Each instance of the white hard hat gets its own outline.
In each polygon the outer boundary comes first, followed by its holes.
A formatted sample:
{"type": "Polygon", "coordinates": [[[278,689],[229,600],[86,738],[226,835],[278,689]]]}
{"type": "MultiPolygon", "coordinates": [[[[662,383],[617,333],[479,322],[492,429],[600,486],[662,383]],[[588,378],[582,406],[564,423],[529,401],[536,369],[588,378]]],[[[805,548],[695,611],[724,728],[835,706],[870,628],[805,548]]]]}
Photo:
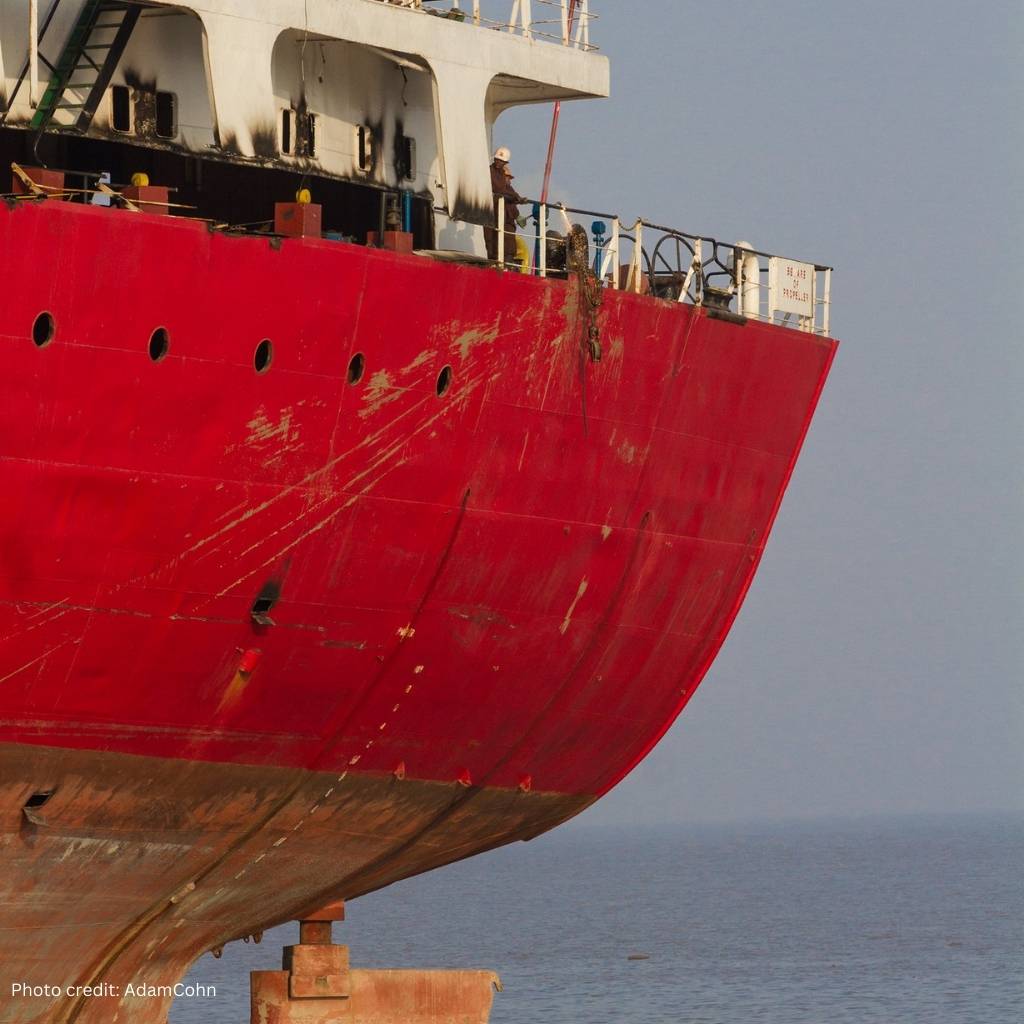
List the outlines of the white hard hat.
{"type": "Polygon", "coordinates": [[[511,158],[510,148],[503,146],[497,148],[494,154],[494,159],[503,162],[508,163],[511,158]]]}

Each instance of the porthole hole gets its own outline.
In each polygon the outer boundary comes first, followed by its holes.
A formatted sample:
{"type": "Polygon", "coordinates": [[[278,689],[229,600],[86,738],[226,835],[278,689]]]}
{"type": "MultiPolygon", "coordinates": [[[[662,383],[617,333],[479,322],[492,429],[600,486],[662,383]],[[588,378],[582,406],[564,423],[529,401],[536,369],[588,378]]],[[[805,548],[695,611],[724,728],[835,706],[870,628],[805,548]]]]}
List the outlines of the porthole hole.
{"type": "Polygon", "coordinates": [[[436,392],[439,397],[444,395],[449,389],[451,385],[453,373],[452,369],[450,365],[445,365],[438,375],[436,387],[436,392]]]}
{"type": "Polygon", "coordinates": [[[269,614],[281,597],[281,586],[278,580],[269,580],[262,587],[250,609],[250,614],[253,622],[257,625],[267,627],[275,624],[269,614]]]}
{"type": "Polygon", "coordinates": [[[363,377],[365,369],[365,356],[361,353],[357,353],[352,356],[348,366],[347,379],[349,384],[354,385],[358,383],[363,377]]]}
{"type": "Polygon", "coordinates": [[[264,373],[270,368],[273,357],[273,347],[272,343],[269,339],[265,339],[260,342],[255,351],[254,358],[254,367],[257,373],[264,373]]]}
{"type": "Polygon", "coordinates": [[[22,815],[29,826],[44,826],[48,823],[38,812],[45,806],[54,793],[54,789],[48,789],[33,792],[22,806],[22,815]]]}
{"type": "Polygon", "coordinates": [[[154,362],[159,362],[167,355],[169,348],[169,334],[165,328],[160,327],[153,332],[150,339],[148,349],[150,359],[154,362]]]}
{"type": "Polygon", "coordinates": [[[32,336],[34,344],[38,347],[44,347],[52,341],[55,335],[55,322],[53,316],[48,312],[42,312],[37,317],[34,322],[32,330],[32,336]]]}

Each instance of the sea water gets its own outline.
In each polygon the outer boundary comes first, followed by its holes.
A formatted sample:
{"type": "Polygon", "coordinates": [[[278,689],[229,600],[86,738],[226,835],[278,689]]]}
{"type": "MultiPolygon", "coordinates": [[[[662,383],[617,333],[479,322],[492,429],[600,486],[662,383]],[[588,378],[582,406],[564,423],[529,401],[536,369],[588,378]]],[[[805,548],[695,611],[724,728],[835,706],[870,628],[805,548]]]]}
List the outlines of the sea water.
{"type": "MultiPolygon", "coordinates": [[[[1020,1024],[1024,1019],[1024,817],[980,816],[737,825],[598,828],[581,823],[402,883],[348,904],[346,923],[335,926],[335,939],[350,944],[353,965],[372,967],[478,967],[498,970],[506,989],[494,997],[493,1024],[753,1024],[903,1024],[1020,1024]]],[[[298,941],[296,924],[269,931],[260,945],[231,943],[220,960],[203,956],[186,980],[216,988],[216,998],[178,1000],[169,1024],[241,1024],[248,1021],[248,970],[280,968],[280,946],[298,941]]]]}

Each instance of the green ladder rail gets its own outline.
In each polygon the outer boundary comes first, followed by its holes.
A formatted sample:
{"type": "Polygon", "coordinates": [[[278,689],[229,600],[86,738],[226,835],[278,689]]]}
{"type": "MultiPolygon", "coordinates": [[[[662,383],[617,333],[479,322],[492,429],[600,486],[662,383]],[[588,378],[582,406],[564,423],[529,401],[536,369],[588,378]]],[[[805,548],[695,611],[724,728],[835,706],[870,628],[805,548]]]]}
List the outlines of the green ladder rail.
{"type": "Polygon", "coordinates": [[[89,126],[141,14],[142,5],[108,0],[87,0],[54,67],[51,80],[36,110],[30,126],[38,138],[50,125],[59,111],[77,112],[72,129],[84,133],[89,126]]]}

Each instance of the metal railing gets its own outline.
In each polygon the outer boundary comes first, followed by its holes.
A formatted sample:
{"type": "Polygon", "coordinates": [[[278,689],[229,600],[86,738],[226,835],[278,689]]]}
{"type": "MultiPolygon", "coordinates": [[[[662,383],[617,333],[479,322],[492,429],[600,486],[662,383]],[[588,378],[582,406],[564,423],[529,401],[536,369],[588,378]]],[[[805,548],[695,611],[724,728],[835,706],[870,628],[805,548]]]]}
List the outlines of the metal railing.
{"type": "MultiPolygon", "coordinates": [[[[515,269],[542,277],[568,276],[568,234],[578,225],[586,232],[591,248],[586,262],[602,287],[699,305],[747,318],[829,337],[830,331],[832,266],[791,259],[762,251],[745,242],[727,243],[639,219],[625,227],[617,215],[525,200],[523,205],[532,205],[533,230],[522,235],[530,252],[529,264],[517,263],[515,269]]],[[[505,197],[497,196],[497,264],[506,267],[505,197]]]]}
{"type": "Polygon", "coordinates": [[[570,0],[374,0],[422,13],[426,13],[498,31],[506,31],[530,39],[537,39],[587,51],[598,49],[590,41],[591,22],[598,17],[590,12],[590,0],[576,0],[572,19],[570,22],[570,0]]]}

